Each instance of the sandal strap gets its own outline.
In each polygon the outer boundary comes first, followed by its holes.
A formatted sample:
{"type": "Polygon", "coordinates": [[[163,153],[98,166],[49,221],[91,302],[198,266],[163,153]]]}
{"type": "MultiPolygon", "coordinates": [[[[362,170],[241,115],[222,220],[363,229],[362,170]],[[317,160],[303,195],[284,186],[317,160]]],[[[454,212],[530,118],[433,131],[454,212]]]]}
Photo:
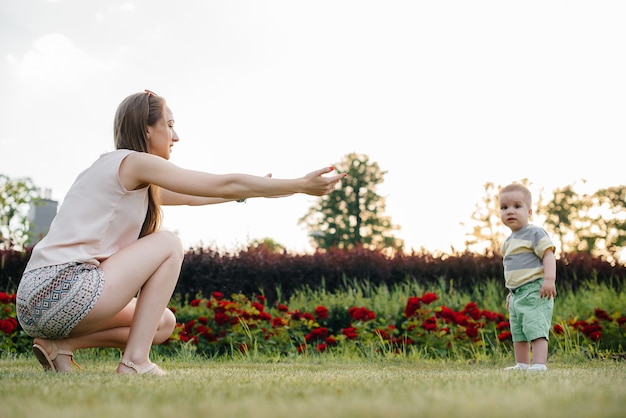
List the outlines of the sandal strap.
{"type": "Polygon", "coordinates": [[[56,353],[55,357],[56,359],[56,355],[65,355],[70,357],[71,364],[79,370],[82,370],[82,367],[75,361],[73,356],[73,352],[68,350],[63,350],[59,349],[55,351],[57,352],[56,353]]]}
{"type": "Polygon", "coordinates": [[[145,366],[142,367],[129,360],[121,360],[120,363],[125,366],[131,368],[135,370],[137,374],[153,374],[160,375],[165,373],[155,364],[150,362],[145,366]]]}

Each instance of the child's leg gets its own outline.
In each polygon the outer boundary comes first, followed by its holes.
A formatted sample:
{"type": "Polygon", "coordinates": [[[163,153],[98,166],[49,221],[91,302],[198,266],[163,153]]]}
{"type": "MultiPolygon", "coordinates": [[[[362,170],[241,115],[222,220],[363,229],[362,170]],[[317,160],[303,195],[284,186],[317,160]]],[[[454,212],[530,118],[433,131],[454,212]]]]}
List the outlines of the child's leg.
{"type": "Polygon", "coordinates": [[[544,338],[539,338],[532,341],[531,346],[532,346],[533,364],[540,364],[544,365],[547,363],[548,351],[548,341],[544,338]]]}
{"type": "Polygon", "coordinates": [[[525,341],[520,342],[514,342],[514,350],[515,360],[517,364],[530,364],[530,343],[525,341]]]}

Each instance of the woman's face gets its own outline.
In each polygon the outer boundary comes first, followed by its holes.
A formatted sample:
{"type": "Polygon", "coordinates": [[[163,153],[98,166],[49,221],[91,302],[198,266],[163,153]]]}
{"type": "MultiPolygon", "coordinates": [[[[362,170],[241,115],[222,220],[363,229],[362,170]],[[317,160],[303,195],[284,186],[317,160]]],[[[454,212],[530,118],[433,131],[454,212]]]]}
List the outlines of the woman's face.
{"type": "Polygon", "coordinates": [[[178,136],[174,129],[174,120],[172,111],[166,105],[164,111],[162,113],[163,117],[158,120],[153,126],[147,126],[148,137],[147,144],[149,153],[160,156],[165,159],[169,160],[174,143],[178,142],[179,140],[178,136]]]}

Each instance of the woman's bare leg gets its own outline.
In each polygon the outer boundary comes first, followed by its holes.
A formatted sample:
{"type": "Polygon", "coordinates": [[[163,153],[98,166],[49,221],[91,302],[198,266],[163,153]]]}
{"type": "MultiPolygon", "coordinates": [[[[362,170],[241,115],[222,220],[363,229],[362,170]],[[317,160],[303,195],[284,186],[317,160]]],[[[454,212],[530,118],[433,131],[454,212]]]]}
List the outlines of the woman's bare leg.
{"type": "MultiPolygon", "coordinates": [[[[73,350],[79,348],[108,346],[106,347],[124,347],[124,360],[129,360],[140,366],[149,362],[150,345],[157,339],[167,339],[162,335],[172,330],[173,315],[165,312],[179,276],[184,254],[180,239],[170,232],[165,231],[155,233],[142,238],[128,246],[101,263],[100,267],[104,273],[105,281],[102,292],[96,304],[89,314],[74,328],[68,339],[54,341],[59,349],[73,350]],[[168,323],[161,332],[157,327],[164,321],[168,323]],[[130,303],[137,294],[136,302],[130,303]]],[[[130,372],[125,366],[119,366],[117,371],[130,372]]],[[[59,357],[59,361],[66,360],[59,357]]]]}
{"type": "MultiPolygon", "coordinates": [[[[133,299],[126,307],[107,324],[103,330],[92,333],[79,336],[71,336],[65,339],[52,341],[43,339],[35,339],[35,343],[40,345],[49,353],[53,351],[53,343],[57,349],[72,351],[79,349],[96,347],[107,348],[115,348],[124,349],[127,343],[136,303],[136,299],[133,299]]],[[[163,313],[152,342],[152,344],[160,344],[164,342],[171,336],[176,324],[176,319],[172,311],[166,309],[163,313]]],[[[59,356],[53,361],[58,371],[71,371],[71,362],[69,357],[65,356],[59,356]]]]}

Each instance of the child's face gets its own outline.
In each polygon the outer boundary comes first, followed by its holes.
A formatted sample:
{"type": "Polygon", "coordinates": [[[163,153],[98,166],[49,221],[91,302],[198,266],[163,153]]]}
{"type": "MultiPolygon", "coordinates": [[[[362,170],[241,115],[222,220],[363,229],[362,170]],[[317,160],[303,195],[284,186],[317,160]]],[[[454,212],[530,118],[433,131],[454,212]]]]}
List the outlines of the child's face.
{"type": "Polygon", "coordinates": [[[500,214],[502,222],[514,232],[528,224],[529,217],[532,215],[532,210],[525,200],[524,195],[521,191],[512,191],[501,193],[499,197],[500,207],[500,214]]]}

